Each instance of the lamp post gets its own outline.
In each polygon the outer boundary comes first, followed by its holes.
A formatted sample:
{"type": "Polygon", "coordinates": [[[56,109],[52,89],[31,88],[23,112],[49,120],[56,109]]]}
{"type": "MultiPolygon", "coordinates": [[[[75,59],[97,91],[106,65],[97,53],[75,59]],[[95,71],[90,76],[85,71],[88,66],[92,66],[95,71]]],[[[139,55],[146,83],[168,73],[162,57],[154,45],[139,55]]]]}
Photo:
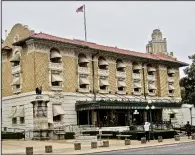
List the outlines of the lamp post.
{"type": "MultiPolygon", "coordinates": [[[[155,107],[154,105],[147,105],[146,108],[146,110],[149,110],[149,119],[150,117],[149,121],[150,119],[151,132],[153,132],[153,128],[152,117],[152,110],[156,108],[155,107]]],[[[148,104],[152,103],[151,102],[151,100],[148,100],[148,104]]],[[[149,141],[150,139],[150,130],[149,132],[149,141]]]]}
{"type": "Polygon", "coordinates": [[[182,108],[189,108],[190,112],[191,125],[192,127],[192,118],[193,120],[192,113],[192,108],[195,106],[191,104],[184,104],[183,103],[182,108]]]}

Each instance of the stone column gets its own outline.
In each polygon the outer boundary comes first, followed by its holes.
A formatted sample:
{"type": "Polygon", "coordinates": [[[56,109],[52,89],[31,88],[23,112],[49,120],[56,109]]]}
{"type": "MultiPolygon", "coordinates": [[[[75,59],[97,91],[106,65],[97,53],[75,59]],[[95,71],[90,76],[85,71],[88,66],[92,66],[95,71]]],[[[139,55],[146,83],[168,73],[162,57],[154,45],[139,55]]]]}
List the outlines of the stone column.
{"type": "Polygon", "coordinates": [[[88,119],[87,117],[88,125],[90,125],[90,121],[89,110],[87,111],[88,119]]]}
{"type": "Polygon", "coordinates": [[[130,109],[128,109],[127,115],[128,125],[130,125],[130,109]]]}
{"type": "Polygon", "coordinates": [[[147,111],[144,111],[144,122],[148,121],[147,120],[147,111]]]}
{"type": "Polygon", "coordinates": [[[92,111],[92,125],[96,125],[95,124],[97,121],[97,112],[93,110],[92,111]]]}

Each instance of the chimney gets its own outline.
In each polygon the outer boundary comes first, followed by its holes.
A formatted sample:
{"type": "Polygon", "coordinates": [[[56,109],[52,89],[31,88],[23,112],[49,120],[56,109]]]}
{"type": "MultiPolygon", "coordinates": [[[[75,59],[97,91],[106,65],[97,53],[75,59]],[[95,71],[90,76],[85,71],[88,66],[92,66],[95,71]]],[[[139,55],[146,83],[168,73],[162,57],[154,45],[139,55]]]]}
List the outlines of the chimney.
{"type": "Polygon", "coordinates": [[[170,55],[173,56],[173,52],[170,52],[170,55]]]}

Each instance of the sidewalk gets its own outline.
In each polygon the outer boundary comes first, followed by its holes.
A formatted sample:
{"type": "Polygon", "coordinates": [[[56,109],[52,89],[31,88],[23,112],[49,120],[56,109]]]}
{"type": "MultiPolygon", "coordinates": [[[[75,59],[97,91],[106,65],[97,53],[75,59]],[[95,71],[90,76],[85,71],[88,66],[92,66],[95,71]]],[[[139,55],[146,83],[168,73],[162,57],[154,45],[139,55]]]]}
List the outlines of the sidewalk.
{"type": "MultiPolygon", "coordinates": [[[[91,143],[89,142],[83,142],[81,145],[81,150],[74,150],[74,140],[62,140],[44,141],[33,141],[13,140],[6,140],[2,141],[2,154],[25,154],[25,148],[28,147],[33,147],[34,153],[35,154],[45,154],[44,151],[46,145],[52,145],[53,149],[53,153],[48,153],[51,154],[82,154],[99,152],[106,151],[110,151],[117,150],[134,148],[149,147],[153,146],[166,145],[182,143],[187,142],[193,142],[193,140],[189,139],[186,137],[181,137],[180,141],[176,141],[173,139],[165,139],[160,143],[156,140],[150,140],[152,141],[145,143],[147,144],[141,144],[141,142],[136,140],[131,140],[131,145],[124,146],[124,140],[109,140],[110,145],[111,146],[106,148],[100,147],[99,147],[95,149],[91,149],[91,143]]],[[[98,145],[100,145],[100,142],[98,142],[98,145]]]]}

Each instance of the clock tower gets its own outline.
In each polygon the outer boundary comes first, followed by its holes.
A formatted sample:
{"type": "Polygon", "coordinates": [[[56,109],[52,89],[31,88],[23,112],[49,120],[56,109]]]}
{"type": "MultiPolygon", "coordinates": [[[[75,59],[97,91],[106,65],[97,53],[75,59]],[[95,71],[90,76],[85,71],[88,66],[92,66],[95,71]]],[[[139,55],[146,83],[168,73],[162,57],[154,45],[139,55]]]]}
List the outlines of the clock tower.
{"type": "Polygon", "coordinates": [[[155,29],[154,31],[153,29],[153,32],[151,36],[152,38],[152,40],[148,42],[147,47],[146,45],[146,49],[147,53],[158,54],[158,53],[162,53],[167,54],[167,43],[166,38],[164,38],[162,37],[162,33],[159,29],[155,29]]]}

